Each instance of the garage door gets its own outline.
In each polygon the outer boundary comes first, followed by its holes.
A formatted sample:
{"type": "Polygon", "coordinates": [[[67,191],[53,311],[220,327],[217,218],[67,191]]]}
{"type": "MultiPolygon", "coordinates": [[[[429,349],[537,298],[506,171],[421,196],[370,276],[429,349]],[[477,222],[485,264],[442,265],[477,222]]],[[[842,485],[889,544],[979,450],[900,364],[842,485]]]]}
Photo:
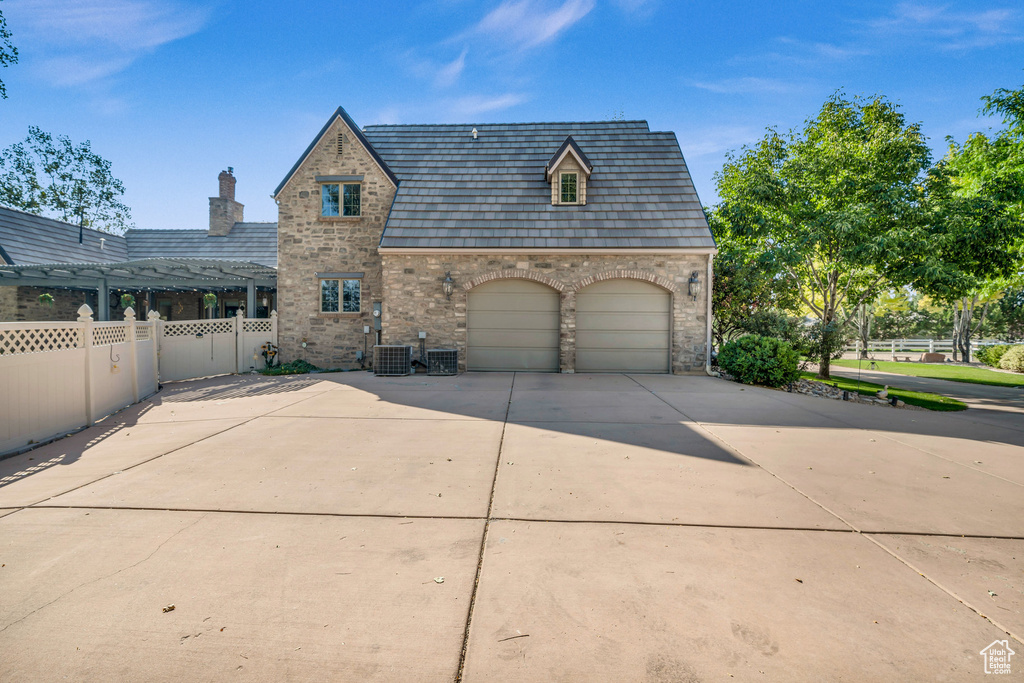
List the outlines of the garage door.
{"type": "Polygon", "coordinates": [[[670,313],[671,301],[669,292],[646,282],[627,279],[612,279],[599,282],[584,288],[577,293],[576,372],[614,372],[665,373],[669,371],[670,325],[670,313]]]}
{"type": "Polygon", "coordinates": [[[521,370],[555,372],[559,370],[559,293],[548,287],[528,280],[499,280],[476,287],[469,292],[467,313],[468,353],[467,366],[469,370],[484,371],[517,371],[521,370]]]}

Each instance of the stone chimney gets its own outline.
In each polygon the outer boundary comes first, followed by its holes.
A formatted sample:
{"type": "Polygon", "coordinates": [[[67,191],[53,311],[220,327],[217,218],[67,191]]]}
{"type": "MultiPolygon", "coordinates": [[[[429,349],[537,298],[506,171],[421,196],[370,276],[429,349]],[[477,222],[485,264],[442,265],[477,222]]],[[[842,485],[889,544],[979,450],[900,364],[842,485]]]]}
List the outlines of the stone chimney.
{"type": "Polygon", "coordinates": [[[235,223],[243,221],[243,205],[234,199],[236,179],[233,175],[233,168],[229,166],[226,171],[221,172],[218,177],[219,185],[219,197],[209,197],[209,228],[208,235],[213,236],[224,236],[228,234],[235,223]]]}

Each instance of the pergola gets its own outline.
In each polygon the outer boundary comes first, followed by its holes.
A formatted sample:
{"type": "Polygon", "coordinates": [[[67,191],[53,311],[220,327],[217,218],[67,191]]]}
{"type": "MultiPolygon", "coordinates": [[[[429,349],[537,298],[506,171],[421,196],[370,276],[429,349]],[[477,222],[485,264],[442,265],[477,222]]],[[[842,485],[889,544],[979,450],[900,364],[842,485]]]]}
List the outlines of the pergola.
{"type": "Polygon", "coordinates": [[[0,285],[54,287],[97,290],[99,303],[98,320],[109,320],[109,293],[111,289],[127,289],[139,291],[218,291],[247,288],[246,310],[253,313],[256,309],[256,287],[276,288],[276,268],[251,262],[216,259],[192,258],[166,258],[160,257],[112,263],[62,263],[19,265],[0,265],[0,285]]]}

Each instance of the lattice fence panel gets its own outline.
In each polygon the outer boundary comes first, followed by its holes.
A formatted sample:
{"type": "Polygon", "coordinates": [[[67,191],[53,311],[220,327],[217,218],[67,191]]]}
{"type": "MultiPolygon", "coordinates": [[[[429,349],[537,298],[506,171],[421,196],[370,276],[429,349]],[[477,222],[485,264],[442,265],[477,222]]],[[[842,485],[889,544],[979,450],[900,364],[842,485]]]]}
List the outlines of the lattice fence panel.
{"type": "Polygon", "coordinates": [[[102,327],[97,326],[93,328],[93,346],[103,346],[124,343],[127,341],[127,325],[120,324],[116,326],[102,327]]]}
{"type": "Polygon", "coordinates": [[[10,355],[48,352],[82,347],[82,328],[75,328],[32,328],[0,329],[0,355],[10,355]]]}
{"type": "Polygon", "coordinates": [[[135,329],[136,340],[141,341],[147,341],[153,338],[153,327],[150,325],[137,323],[135,329]]]}
{"type": "Polygon", "coordinates": [[[234,331],[233,321],[229,320],[213,320],[211,321],[184,321],[175,323],[173,322],[165,323],[163,331],[164,335],[169,337],[176,336],[195,336],[199,334],[205,335],[212,334],[229,333],[234,331]]]}
{"type": "Polygon", "coordinates": [[[272,321],[268,319],[247,319],[243,321],[243,332],[268,333],[272,331],[272,321]]]}

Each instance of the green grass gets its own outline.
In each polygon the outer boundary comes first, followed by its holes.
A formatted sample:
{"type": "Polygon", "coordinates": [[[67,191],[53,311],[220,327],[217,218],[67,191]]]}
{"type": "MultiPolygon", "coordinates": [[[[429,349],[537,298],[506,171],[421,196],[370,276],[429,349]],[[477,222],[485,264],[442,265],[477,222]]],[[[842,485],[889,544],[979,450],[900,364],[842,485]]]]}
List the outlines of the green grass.
{"type": "MultiPolygon", "coordinates": [[[[876,369],[880,371],[911,376],[940,379],[965,383],[1010,387],[1024,387],[1024,375],[1002,373],[980,368],[952,365],[931,364],[910,362],[875,361],[876,369]]],[[[858,360],[841,359],[832,361],[831,365],[849,368],[858,368],[858,360]]],[[[860,366],[862,370],[869,370],[871,361],[863,359],[860,366]]]]}
{"type": "MultiPolygon", "coordinates": [[[[914,405],[935,411],[961,411],[967,408],[966,404],[958,400],[937,394],[904,390],[890,386],[888,390],[888,395],[899,399],[910,405],[914,405]]],[[[880,385],[843,377],[835,376],[830,380],[823,382],[830,385],[837,385],[840,389],[858,393],[868,396],[875,396],[876,392],[882,389],[880,385]]],[[[801,379],[819,381],[814,373],[808,372],[801,372],[801,379]]]]}

